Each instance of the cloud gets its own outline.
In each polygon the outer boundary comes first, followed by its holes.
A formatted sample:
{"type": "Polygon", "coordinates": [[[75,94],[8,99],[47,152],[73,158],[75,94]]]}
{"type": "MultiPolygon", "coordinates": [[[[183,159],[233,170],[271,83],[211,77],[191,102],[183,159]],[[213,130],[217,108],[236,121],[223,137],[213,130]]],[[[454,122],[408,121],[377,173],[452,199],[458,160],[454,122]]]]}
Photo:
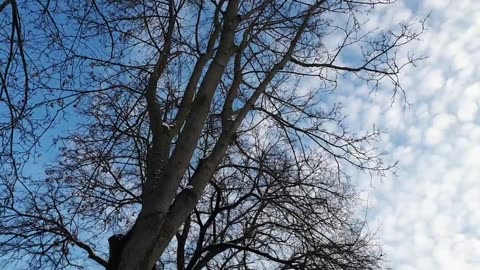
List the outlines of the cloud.
{"type": "Polygon", "coordinates": [[[414,106],[404,109],[399,102],[390,107],[391,92],[383,91],[367,96],[364,88],[352,85],[338,89],[336,99],[343,104],[351,127],[360,130],[368,129],[374,124],[389,131],[382,148],[388,151],[391,159],[400,161],[398,178],[380,181],[372,180],[367,176],[360,174],[355,175],[357,183],[363,183],[370,210],[372,227],[378,224],[380,228],[378,235],[382,240],[393,269],[408,270],[455,269],[466,270],[480,269],[480,182],[480,67],[480,1],[474,0],[449,1],[445,0],[423,0],[416,3],[406,0],[378,10],[369,17],[371,25],[382,23],[389,25],[397,21],[431,13],[427,31],[422,37],[421,43],[412,45],[410,49],[418,55],[429,55],[428,59],[403,74],[402,79],[409,100],[414,106]],[[353,89],[345,93],[340,89],[353,89]]]}

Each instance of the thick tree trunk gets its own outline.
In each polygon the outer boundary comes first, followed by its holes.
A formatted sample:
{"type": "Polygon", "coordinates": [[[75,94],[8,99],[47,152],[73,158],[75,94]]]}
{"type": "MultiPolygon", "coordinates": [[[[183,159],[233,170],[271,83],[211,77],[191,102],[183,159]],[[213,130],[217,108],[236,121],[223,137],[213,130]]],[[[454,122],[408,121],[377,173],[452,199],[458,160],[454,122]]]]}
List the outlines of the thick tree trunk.
{"type": "Polygon", "coordinates": [[[201,84],[198,95],[192,105],[192,110],[179,137],[176,147],[161,178],[152,177],[148,179],[144,189],[142,210],[132,230],[121,240],[120,247],[110,246],[113,254],[109,262],[115,270],[137,270],[151,269],[167,247],[179,228],[186,219],[195,206],[217,167],[223,158],[234,133],[250,109],[277,73],[289,60],[294,49],[307,25],[309,18],[315,9],[311,9],[296,33],[282,59],[276,64],[271,69],[229,127],[225,127],[209,157],[200,163],[190,181],[191,188],[185,189],[177,195],[178,186],[193,155],[194,149],[200,136],[204,121],[207,117],[214,94],[233,52],[235,30],[239,22],[237,11],[239,1],[231,0],[228,5],[218,51],[201,84]]]}
{"type": "Polygon", "coordinates": [[[114,239],[114,246],[110,245],[111,253],[111,257],[109,261],[109,270],[125,269],[132,270],[138,270],[155,269],[155,263],[159,257],[155,252],[155,244],[160,233],[160,229],[164,219],[163,215],[160,214],[156,215],[151,215],[148,217],[139,217],[136,222],[135,225],[120,241],[114,239]]]}
{"type": "MultiPolygon", "coordinates": [[[[224,22],[218,50],[199,87],[198,93],[192,105],[190,113],[180,134],[175,148],[166,166],[154,160],[159,158],[153,153],[147,157],[153,161],[147,163],[147,173],[147,180],[144,186],[142,197],[143,203],[141,212],[130,232],[124,237],[120,239],[111,239],[111,256],[109,260],[109,269],[122,270],[139,270],[152,269],[159,258],[179,228],[198,200],[203,188],[199,192],[189,194],[190,202],[178,213],[171,207],[175,197],[185,197],[185,191],[177,196],[177,189],[186,170],[191,161],[194,151],[200,137],[204,122],[208,115],[213,97],[228,63],[234,52],[234,40],[235,30],[239,22],[239,17],[237,16],[238,0],[232,0],[228,2],[227,10],[224,16],[224,22]]],[[[156,142],[153,137],[154,147],[156,142]]]]}

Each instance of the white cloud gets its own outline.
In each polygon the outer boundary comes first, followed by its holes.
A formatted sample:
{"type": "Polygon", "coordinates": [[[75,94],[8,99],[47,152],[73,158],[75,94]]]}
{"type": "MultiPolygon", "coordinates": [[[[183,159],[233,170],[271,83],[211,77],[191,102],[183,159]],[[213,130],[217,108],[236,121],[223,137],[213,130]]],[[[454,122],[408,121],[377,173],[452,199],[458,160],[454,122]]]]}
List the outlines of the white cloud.
{"type": "Polygon", "coordinates": [[[421,89],[419,89],[421,95],[426,96],[434,95],[436,91],[440,90],[444,85],[445,83],[445,79],[442,70],[435,68],[436,69],[428,70],[426,73],[422,82],[421,89]]]}
{"type": "Polygon", "coordinates": [[[447,7],[450,1],[451,0],[424,0],[423,3],[424,3],[424,7],[428,9],[443,9],[447,7]]]}
{"type": "Polygon", "coordinates": [[[478,108],[477,104],[475,102],[471,101],[466,101],[465,103],[461,105],[457,113],[458,118],[463,121],[468,122],[473,121],[475,118],[478,108]]]}
{"type": "Polygon", "coordinates": [[[379,225],[379,236],[382,240],[393,269],[408,270],[454,269],[465,270],[480,269],[480,151],[480,69],[476,63],[480,63],[480,1],[474,0],[422,0],[420,4],[407,5],[407,1],[399,1],[396,5],[380,9],[378,14],[371,15],[370,24],[374,25],[385,20],[386,26],[404,17],[422,16],[432,11],[431,18],[428,22],[428,30],[422,37],[422,43],[411,47],[417,54],[425,54],[430,57],[414,69],[408,70],[402,76],[407,95],[413,106],[403,111],[401,105],[390,107],[391,92],[379,91],[376,95],[365,98],[364,89],[349,90],[348,95],[337,98],[344,104],[352,128],[365,129],[374,124],[389,130],[384,148],[388,150],[391,158],[400,161],[398,178],[381,181],[371,181],[368,176],[363,179],[364,188],[368,190],[368,203],[375,215],[372,219],[372,226],[379,225]],[[418,10],[409,10],[410,6],[418,10]]]}

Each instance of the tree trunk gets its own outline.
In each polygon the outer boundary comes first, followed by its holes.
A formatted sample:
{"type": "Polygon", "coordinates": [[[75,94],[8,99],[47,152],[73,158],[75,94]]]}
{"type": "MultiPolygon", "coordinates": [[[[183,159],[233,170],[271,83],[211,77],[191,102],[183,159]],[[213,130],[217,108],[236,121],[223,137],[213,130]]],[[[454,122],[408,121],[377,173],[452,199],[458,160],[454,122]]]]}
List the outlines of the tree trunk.
{"type": "MultiPolygon", "coordinates": [[[[130,270],[140,270],[151,269],[162,254],[179,228],[195,205],[204,189],[205,184],[194,193],[185,190],[177,196],[177,189],[186,170],[191,161],[195,148],[201,135],[203,124],[208,115],[215,92],[230,59],[234,52],[234,42],[235,30],[241,19],[237,16],[239,0],[229,0],[226,12],[218,50],[199,87],[198,93],[192,105],[191,111],[180,134],[175,148],[166,166],[159,165],[153,168],[147,168],[147,172],[156,172],[152,174],[147,174],[147,179],[142,192],[142,209],[132,229],[123,237],[110,238],[111,257],[109,259],[109,269],[130,270]],[[180,198],[184,200],[185,195],[189,202],[178,213],[172,202],[180,198]]],[[[156,155],[150,155],[148,159],[157,159],[156,155]]],[[[151,164],[161,164],[157,162],[147,162],[147,166],[151,164]]],[[[152,139],[155,147],[155,138],[152,139]]]]}

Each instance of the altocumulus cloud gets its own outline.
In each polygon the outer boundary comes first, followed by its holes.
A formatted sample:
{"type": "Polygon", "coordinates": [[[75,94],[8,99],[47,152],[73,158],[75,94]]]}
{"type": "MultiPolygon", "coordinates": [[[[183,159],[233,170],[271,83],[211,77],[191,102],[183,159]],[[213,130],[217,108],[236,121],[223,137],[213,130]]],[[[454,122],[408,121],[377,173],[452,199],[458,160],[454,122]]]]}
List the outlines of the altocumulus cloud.
{"type": "Polygon", "coordinates": [[[374,11],[369,17],[371,25],[388,24],[400,20],[408,20],[431,12],[426,31],[421,38],[421,43],[412,44],[410,50],[429,57],[415,68],[408,69],[402,76],[402,82],[412,107],[404,108],[400,100],[391,106],[391,92],[382,90],[368,96],[368,90],[352,84],[338,89],[335,99],[343,104],[345,112],[350,116],[347,120],[353,129],[364,130],[374,124],[389,131],[384,138],[382,146],[393,160],[399,160],[398,177],[379,181],[364,175],[354,175],[355,182],[363,183],[369,208],[371,224],[380,226],[377,236],[381,239],[393,269],[406,270],[457,269],[461,270],[480,269],[480,65],[480,0],[435,0],[409,1],[405,0],[383,10],[374,11]]]}

